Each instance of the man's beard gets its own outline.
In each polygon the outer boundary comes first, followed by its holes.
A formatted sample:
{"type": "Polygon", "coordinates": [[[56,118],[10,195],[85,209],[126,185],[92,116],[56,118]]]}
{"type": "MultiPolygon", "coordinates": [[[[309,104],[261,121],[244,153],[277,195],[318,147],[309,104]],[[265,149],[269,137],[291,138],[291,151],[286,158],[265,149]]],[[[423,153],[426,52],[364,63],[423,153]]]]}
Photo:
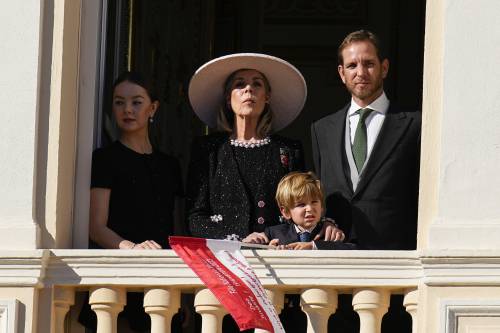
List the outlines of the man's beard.
{"type": "Polygon", "coordinates": [[[383,81],[380,77],[375,81],[372,82],[376,85],[369,85],[364,89],[357,90],[355,83],[352,87],[348,87],[349,92],[355,97],[359,99],[363,100],[372,96],[376,94],[382,90],[383,88],[383,81]]]}

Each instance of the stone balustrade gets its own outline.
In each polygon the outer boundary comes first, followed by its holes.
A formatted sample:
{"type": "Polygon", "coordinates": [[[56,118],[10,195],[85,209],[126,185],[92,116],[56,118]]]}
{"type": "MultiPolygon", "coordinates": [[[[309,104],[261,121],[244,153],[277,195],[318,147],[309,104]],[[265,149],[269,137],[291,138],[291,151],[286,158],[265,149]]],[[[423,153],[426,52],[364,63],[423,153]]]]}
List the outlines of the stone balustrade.
{"type": "MultiPolygon", "coordinates": [[[[51,332],[65,332],[64,320],[69,309],[75,302],[75,292],[80,291],[89,291],[89,304],[98,317],[98,333],[117,333],[117,316],[126,303],[126,291],[144,292],[144,311],[151,317],[151,333],[170,332],[171,320],[180,307],[181,293],[194,294],[194,310],[202,316],[202,333],[222,332],[222,321],[227,312],[210,291],[206,289],[193,272],[171,250],[153,251],[101,250],[49,250],[44,273],[40,278],[44,288],[51,288],[52,319],[51,332]]],[[[389,308],[390,294],[403,294],[405,307],[413,319],[413,329],[416,333],[416,311],[418,303],[417,285],[422,276],[422,268],[415,251],[284,251],[244,250],[244,254],[264,286],[278,313],[284,308],[284,294],[300,294],[300,308],[307,317],[307,332],[327,333],[328,318],[336,312],[338,294],[352,294],[352,306],[359,316],[361,333],[380,333],[382,318],[389,308]]]]}
{"type": "MultiPolygon", "coordinates": [[[[117,318],[125,303],[127,286],[102,286],[90,288],[89,304],[97,316],[97,333],[117,333],[117,318]]],[[[388,309],[391,290],[386,288],[358,288],[354,291],[352,304],[360,319],[360,333],[380,333],[382,318],[388,309]]],[[[307,333],[328,333],[327,326],[329,318],[335,311],[337,306],[337,291],[332,287],[313,287],[304,289],[301,293],[301,306],[307,317],[307,333]]],[[[158,287],[144,289],[144,308],[151,318],[151,333],[171,333],[171,319],[180,307],[180,288],[175,287],[169,288],[158,287]]],[[[196,310],[202,317],[202,333],[221,333],[223,319],[227,312],[210,290],[202,288],[195,292],[194,306],[196,310]]],[[[52,333],[62,333],[66,332],[64,324],[66,315],[70,306],[74,304],[75,293],[76,287],[54,287],[52,329],[52,333]]],[[[278,309],[283,305],[283,290],[267,289],[278,309]],[[280,296],[272,297],[276,294],[280,296]]],[[[405,304],[410,312],[416,307],[415,298],[417,289],[410,289],[405,298],[405,304]]],[[[414,321],[413,331],[416,332],[416,322],[414,321]]],[[[267,332],[257,328],[256,332],[267,332]]],[[[413,312],[412,314],[412,319],[416,320],[413,312]]]]}
{"type": "MultiPolygon", "coordinates": [[[[326,332],[326,322],[330,330],[335,332],[336,318],[346,306],[345,300],[352,302],[352,308],[359,318],[360,332],[380,332],[380,321],[390,306],[389,316],[394,313],[391,302],[398,298],[397,308],[401,313],[403,305],[412,320],[414,333],[431,331],[455,332],[457,316],[472,313],[481,320],[499,311],[498,295],[500,291],[500,250],[458,250],[382,251],[283,251],[243,250],[244,254],[265,288],[278,313],[285,309],[285,300],[291,294],[300,296],[300,306],[307,321],[307,332],[326,332]],[[462,297],[450,298],[450,292],[459,289],[463,290],[462,297]],[[439,318],[431,322],[430,315],[439,318]]],[[[225,311],[192,271],[171,250],[151,251],[115,250],[61,250],[40,249],[36,250],[0,250],[0,287],[7,291],[0,303],[0,313],[3,325],[0,332],[8,332],[5,327],[15,327],[18,323],[37,319],[25,317],[31,300],[36,300],[38,309],[37,332],[62,332],[83,333],[82,327],[75,322],[85,293],[91,293],[88,302],[99,318],[99,333],[117,331],[116,317],[126,303],[125,292],[143,292],[144,312],[151,317],[152,332],[169,332],[173,314],[179,310],[180,297],[202,316],[203,332],[219,332],[225,311]]],[[[497,324],[485,321],[483,326],[497,324]]],[[[476,325],[471,321],[463,325],[476,325]]]]}

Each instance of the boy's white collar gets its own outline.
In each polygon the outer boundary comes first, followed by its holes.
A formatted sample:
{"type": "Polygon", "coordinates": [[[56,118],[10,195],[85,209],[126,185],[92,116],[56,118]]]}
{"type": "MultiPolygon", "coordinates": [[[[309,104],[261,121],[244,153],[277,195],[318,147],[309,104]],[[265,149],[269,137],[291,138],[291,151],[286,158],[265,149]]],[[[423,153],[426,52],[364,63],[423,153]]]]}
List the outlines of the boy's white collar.
{"type": "Polygon", "coordinates": [[[312,231],[316,228],[317,224],[312,227],[307,229],[299,226],[295,224],[294,225],[295,229],[297,233],[301,233],[306,231],[310,233],[312,233],[312,231]]]}

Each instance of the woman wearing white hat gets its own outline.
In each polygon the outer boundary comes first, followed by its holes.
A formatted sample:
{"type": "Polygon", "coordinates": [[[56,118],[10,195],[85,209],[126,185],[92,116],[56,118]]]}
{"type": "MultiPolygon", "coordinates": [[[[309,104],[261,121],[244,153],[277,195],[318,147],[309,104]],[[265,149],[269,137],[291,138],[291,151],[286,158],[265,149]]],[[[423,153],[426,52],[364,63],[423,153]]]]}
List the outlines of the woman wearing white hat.
{"type": "MultiPolygon", "coordinates": [[[[259,233],[267,226],[279,223],[279,210],[274,199],[277,183],[288,172],[303,169],[303,152],[300,142],[279,136],[274,133],[290,124],[302,110],[306,99],[307,89],[304,78],[296,68],[284,60],[264,54],[244,53],[220,57],[201,66],[192,77],[189,88],[189,96],[192,107],[202,121],[219,132],[200,138],[193,143],[188,179],[187,198],[189,230],[196,237],[241,239],[254,232],[259,233]]],[[[329,225],[327,239],[339,238],[341,231],[329,225]]],[[[269,242],[262,233],[257,235],[253,241],[264,243],[269,242]]]]}

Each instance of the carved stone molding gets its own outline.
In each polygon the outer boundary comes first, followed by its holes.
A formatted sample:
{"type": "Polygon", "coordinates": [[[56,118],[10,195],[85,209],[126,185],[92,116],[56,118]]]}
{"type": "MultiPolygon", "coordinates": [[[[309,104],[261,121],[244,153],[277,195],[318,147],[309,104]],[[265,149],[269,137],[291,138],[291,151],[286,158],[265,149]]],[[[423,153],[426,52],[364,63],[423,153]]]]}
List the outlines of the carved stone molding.
{"type": "Polygon", "coordinates": [[[46,266],[48,265],[50,254],[50,250],[10,250],[0,251],[0,256],[2,259],[0,262],[0,287],[34,287],[38,288],[43,287],[43,278],[44,280],[46,266]]]}
{"type": "Polygon", "coordinates": [[[0,333],[17,333],[18,309],[18,301],[15,299],[0,299],[0,333]]]}
{"type": "Polygon", "coordinates": [[[473,332],[479,332],[479,329],[483,328],[487,329],[487,332],[500,331],[500,301],[496,300],[486,299],[482,300],[478,299],[469,299],[449,300],[450,299],[441,301],[441,311],[442,315],[440,332],[448,333],[469,332],[469,328],[474,329],[473,332]],[[477,319],[475,321],[469,319],[477,319]]]}

